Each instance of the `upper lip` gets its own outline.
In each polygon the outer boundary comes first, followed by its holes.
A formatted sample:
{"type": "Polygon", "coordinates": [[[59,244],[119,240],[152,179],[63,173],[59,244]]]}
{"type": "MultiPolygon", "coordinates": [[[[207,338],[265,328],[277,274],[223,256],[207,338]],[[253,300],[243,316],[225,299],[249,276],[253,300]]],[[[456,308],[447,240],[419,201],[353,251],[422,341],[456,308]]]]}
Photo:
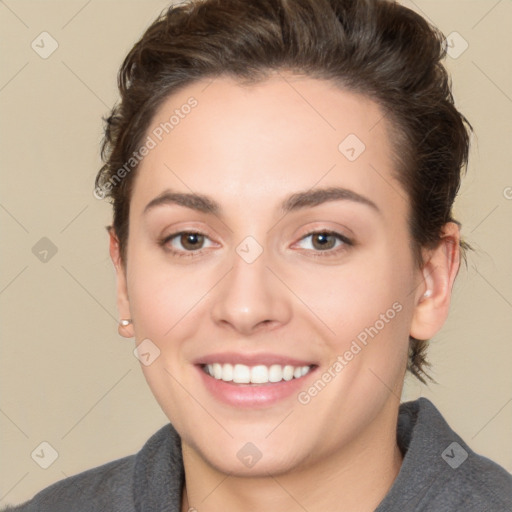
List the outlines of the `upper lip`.
{"type": "Polygon", "coordinates": [[[275,364],[284,366],[288,365],[298,367],[314,365],[315,363],[310,360],[303,360],[283,355],[268,353],[253,353],[249,354],[230,352],[224,352],[220,353],[207,355],[197,358],[194,362],[194,364],[201,365],[205,365],[217,363],[222,364],[241,364],[249,366],[263,365],[268,366],[275,364]]]}

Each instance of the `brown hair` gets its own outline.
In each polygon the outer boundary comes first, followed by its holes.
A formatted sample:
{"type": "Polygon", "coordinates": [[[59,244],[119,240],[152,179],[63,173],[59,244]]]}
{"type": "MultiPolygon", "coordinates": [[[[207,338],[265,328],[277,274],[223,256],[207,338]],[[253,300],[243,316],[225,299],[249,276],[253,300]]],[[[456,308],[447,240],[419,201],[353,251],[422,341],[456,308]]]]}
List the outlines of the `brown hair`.
{"type": "MultiPolygon", "coordinates": [[[[113,204],[113,228],[119,240],[122,263],[126,265],[130,201],[136,165],[131,172],[119,173],[142,143],[154,114],[167,97],[193,82],[207,77],[226,76],[235,77],[241,84],[262,81],[275,71],[288,70],[296,74],[332,81],[342,88],[366,95],[378,103],[389,120],[388,125],[392,132],[397,165],[396,176],[410,198],[410,229],[416,261],[422,265],[421,249],[434,247],[440,242],[443,224],[452,220],[452,205],[460,185],[461,171],[467,163],[470,124],[455,108],[448,74],[441,63],[446,51],[443,34],[412,10],[389,0],[193,0],[188,3],[169,7],[147,30],[125,58],[117,77],[121,99],[106,120],[102,151],[103,165],[96,178],[97,197],[109,197],[113,204]]],[[[427,341],[410,338],[408,370],[424,383],[427,341]]],[[[461,242],[462,256],[468,244],[461,242]]]]}

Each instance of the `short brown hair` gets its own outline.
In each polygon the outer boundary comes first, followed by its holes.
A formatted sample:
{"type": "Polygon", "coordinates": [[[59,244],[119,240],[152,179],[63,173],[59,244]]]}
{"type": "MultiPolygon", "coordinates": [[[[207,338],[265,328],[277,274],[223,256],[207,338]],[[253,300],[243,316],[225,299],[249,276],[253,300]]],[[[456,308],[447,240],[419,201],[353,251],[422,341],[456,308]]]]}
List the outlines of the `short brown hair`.
{"type": "MultiPolygon", "coordinates": [[[[285,70],[300,75],[331,81],[346,90],[364,94],[378,103],[389,120],[397,163],[396,176],[410,198],[410,230],[416,262],[422,264],[421,249],[434,247],[440,242],[443,224],[452,220],[452,206],[460,185],[461,171],[467,165],[470,124],[454,105],[449,77],[441,62],[445,55],[445,39],[441,32],[412,10],[390,0],[192,0],[185,4],[169,7],[147,30],[125,58],[118,75],[121,102],[115,106],[106,121],[102,150],[103,165],[96,178],[96,188],[113,203],[113,227],[119,240],[122,262],[126,265],[130,199],[136,167],[114,186],[112,180],[141,144],[155,112],[166,98],[180,89],[206,77],[230,76],[242,83],[254,83],[265,80],[271,72],[285,70]]],[[[424,383],[427,341],[410,337],[408,369],[424,383]]],[[[461,241],[462,252],[469,246],[461,241]]]]}

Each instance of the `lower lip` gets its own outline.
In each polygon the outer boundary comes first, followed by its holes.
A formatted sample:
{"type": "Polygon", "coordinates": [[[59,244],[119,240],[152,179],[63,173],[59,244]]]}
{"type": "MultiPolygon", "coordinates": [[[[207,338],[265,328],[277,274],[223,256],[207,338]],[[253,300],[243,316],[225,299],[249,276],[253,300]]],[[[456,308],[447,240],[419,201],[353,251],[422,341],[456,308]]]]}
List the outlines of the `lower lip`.
{"type": "Polygon", "coordinates": [[[296,396],[300,391],[305,389],[306,379],[315,372],[317,367],[313,367],[305,376],[298,378],[294,378],[288,381],[283,380],[277,383],[255,384],[239,384],[216,379],[205,373],[201,366],[197,366],[198,370],[206,388],[215,398],[224,403],[234,407],[257,408],[269,407],[291,396],[296,396]]]}

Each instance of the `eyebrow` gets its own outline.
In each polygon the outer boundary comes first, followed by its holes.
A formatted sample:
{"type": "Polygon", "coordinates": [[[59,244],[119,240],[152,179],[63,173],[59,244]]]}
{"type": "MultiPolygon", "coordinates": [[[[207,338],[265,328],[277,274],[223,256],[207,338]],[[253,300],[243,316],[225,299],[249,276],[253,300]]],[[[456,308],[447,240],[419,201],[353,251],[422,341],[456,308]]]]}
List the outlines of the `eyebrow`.
{"type": "MultiPolygon", "coordinates": [[[[346,200],[365,205],[369,207],[378,213],[382,213],[379,207],[371,200],[349,189],[338,187],[327,187],[329,188],[313,189],[292,194],[281,203],[280,210],[284,214],[306,208],[317,206],[326,202],[341,200],[346,200]]],[[[167,189],[148,203],[145,208],[143,214],[145,214],[156,207],[164,205],[179,205],[185,207],[204,213],[216,215],[221,215],[222,208],[219,203],[207,196],[195,193],[180,193],[167,189]]]]}

